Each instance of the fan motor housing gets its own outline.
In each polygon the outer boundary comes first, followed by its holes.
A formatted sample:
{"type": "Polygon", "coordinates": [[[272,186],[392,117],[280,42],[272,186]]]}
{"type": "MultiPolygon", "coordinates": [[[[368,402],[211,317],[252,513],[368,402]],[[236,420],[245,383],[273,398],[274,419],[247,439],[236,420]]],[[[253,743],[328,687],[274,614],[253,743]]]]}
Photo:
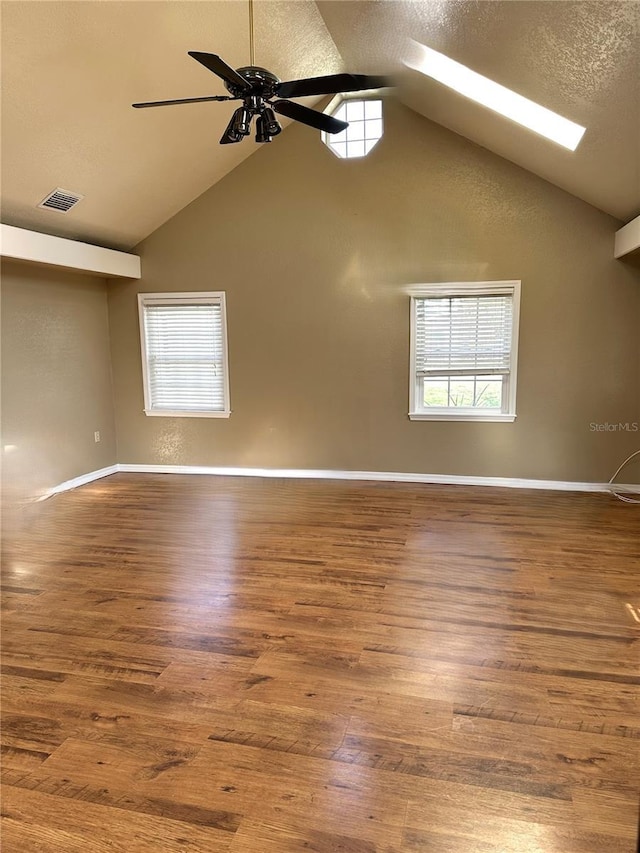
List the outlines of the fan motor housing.
{"type": "Polygon", "coordinates": [[[268,98],[276,95],[276,88],[280,81],[278,77],[266,69],[255,66],[239,67],[237,71],[241,76],[245,78],[251,87],[251,91],[242,90],[231,82],[224,81],[224,84],[228,91],[235,97],[245,97],[248,95],[257,95],[264,98],[268,98]]]}

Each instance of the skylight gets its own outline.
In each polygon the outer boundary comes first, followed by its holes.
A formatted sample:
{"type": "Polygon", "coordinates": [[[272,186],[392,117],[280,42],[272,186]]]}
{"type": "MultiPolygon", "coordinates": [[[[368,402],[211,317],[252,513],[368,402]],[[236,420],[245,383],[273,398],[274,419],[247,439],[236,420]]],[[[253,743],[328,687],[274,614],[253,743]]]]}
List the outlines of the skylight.
{"type": "Polygon", "coordinates": [[[322,138],[325,144],[340,158],[354,158],[366,156],[377,143],[383,134],[382,101],[378,99],[368,99],[364,100],[348,99],[341,102],[337,108],[330,113],[336,118],[349,122],[349,127],[337,134],[322,133],[322,138]]]}
{"type": "Polygon", "coordinates": [[[405,61],[405,65],[430,77],[468,98],[573,151],[577,148],[586,128],[579,125],[491,80],[442,54],[424,45],[413,41],[414,53],[411,59],[405,61]]]}

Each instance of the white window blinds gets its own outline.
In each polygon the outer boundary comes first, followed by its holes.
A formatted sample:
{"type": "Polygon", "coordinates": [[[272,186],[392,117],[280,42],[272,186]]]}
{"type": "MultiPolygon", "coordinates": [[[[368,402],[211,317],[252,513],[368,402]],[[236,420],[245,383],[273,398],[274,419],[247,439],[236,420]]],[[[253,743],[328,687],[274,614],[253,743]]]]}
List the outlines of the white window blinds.
{"type": "Polygon", "coordinates": [[[224,412],[228,410],[224,301],[222,296],[176,297],[152,298],[143,296],[141,306],[146,364],[146,410],[150,413],[158,412],[193,413],[224,412]]]}
{"type": "Polygon", "coordinates": [[[513,312],[513,298],[511,294],[472,295],[417,298],[415,309],[415,368],[417,376],[492,374],[508,374],[510,370],[513,312]]]}

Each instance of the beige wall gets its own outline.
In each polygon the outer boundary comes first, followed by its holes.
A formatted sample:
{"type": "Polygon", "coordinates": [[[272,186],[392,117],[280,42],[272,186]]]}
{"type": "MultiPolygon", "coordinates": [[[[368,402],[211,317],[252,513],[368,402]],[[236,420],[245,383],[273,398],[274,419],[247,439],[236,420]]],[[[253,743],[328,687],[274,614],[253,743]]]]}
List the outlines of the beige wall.
{"type": "Polygon", "coordinates": [[[640,278],[638,271],[612,258],[613,236],[620,223],[557,188],[390,101],[386,104],[386,135],[366,160],[337,160],[310,129],[294,125],[140,244],[143,281],[110,283],[109,300],[119,462],[379,470],[595,481],[607,479],[621,460],[640,444],[640,433],[591,432],[590,423],[640,421],[640,278]],[[517,420],[514,424],[409,422],[408,417],[409,303],[405,288],[414,282],[521,278],[522,293],[517,420]],[[144,417],[136,292],[219,289],[227,291],[232,413],[230,420],[144,417]]]}
{"type": "Polygon", "coordinates": [[[7,262],[2,264],[2,409],[3,491],[5,505],[36,497],[58,483],[117,462],[109,353],[106,282],[98,278],[25,264],[7,262]],[[101,432],[101,443],[94,443],[94,430],[101,432]],[[16,448],[7,452],[7,444],[16,448]]]}

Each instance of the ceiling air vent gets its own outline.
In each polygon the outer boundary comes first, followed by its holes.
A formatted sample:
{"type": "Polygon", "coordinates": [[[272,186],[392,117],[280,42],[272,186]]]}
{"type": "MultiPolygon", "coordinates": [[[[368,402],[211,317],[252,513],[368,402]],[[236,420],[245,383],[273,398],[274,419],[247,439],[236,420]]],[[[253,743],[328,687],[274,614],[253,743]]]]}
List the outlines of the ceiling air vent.
{"type": "Polygon", "coordinates": [[[64,190],[60,188],[57,188],[46,196],[37,207],[54,210],[64,213],[68,211],[84,198],[82,195],[64,190]]]}

